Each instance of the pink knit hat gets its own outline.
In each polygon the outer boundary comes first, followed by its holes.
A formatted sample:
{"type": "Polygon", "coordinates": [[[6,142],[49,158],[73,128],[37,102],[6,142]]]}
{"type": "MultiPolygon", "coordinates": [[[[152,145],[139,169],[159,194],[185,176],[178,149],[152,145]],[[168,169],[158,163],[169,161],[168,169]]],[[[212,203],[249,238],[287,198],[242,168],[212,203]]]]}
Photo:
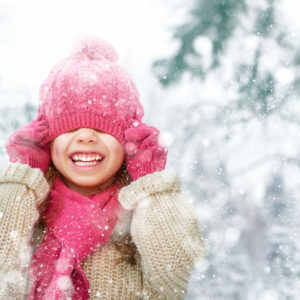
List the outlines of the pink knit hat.
{"type": "Polygon", "coordinates": [[[41,145],[44,145],[58,136],[68,131],[75,129],[84,127],[97,129],[113,136],[124,146],[124,130],[133,126],[137,121],[141,122],[144,112],[143,108],[139,100],[139,93],[130,75],[117,63],[118,55],[113,46],[103,39],[95,37],[85,37],[78,40],[70,56],[57,63],[50,72],[49,76],[43,83],[40,88],[38,115],[38,119],[45,119],[48,123],[49,134],[41,141],[41,145]]]}

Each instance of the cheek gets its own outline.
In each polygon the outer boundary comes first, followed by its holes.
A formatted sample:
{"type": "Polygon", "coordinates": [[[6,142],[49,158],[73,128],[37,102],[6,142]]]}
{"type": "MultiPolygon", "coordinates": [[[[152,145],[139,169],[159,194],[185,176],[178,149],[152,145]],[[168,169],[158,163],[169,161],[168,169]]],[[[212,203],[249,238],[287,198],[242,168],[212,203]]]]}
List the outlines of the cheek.
{"type": "Polygon", "coordinates": [[[52,147],[50,149],[51,155],[51,159],[54,165],[56,165],[56,163],[58,159],[57,149],[52,147]]]}
{"type": "Polygon", "coordinates": [[[124,150],[122,146],[118,145],[114,145],[111,149],[112,153],[115,155],[118,160],[119,161],[123,161],[124,159],[124,150]]]}
{"type": "Polygon", "coordinates": [[[119,147],[118,152],[118,156],[120,157],[120,161],[123,162],[125,154],[124,149],[123,147],[119,147]]]}
{"type": "Polygon", "coordinates": [[[114,137],[110,136],[108,136],[107,143],[107,147],[111,153],[112,154],[118,158],[119,158],[120,161],[123,161],[125,152],[123,147],[114,137]]]}
{"type": "Polygon", "coordinates": [[[52,151],[51,149],[51,158],[53,162],[57,161],[59,157],[59,152],[55,147],[52,151]]]}
{"type": "Polygon", "coordinates": [[[63,143],[58,140],[60,139],[56,139],[52,144],[50,148],[51,158],[53,162],[58,161],[62,156],[63,158],[64,148],[63,143]]]}

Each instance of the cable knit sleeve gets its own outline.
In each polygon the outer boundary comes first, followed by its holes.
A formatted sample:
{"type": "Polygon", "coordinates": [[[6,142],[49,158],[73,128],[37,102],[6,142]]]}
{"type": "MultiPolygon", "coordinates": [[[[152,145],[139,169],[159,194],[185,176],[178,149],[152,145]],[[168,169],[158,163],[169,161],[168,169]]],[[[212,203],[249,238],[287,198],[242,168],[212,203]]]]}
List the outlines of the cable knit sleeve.
{"type": "Polygon", "coordinates": [[[28,268],[31,256],[31,250],[29,244],[33,229],[33,227],[39,216],[36,207],[46,197],[48,190],[48,184],[41,170],[32,168],[28,165],[17,163],[11,163],[6,166],[0,168],[0,263],[0,275],[1,279],[0,286],[0,299],[24,299],[28,288],[28,268]]]}
{"type": "Polygon", "coordinates": [[[189,278],[192,270],[197,259],[203,257],[206,253],[204,241],[198,227],[198,223],[193,206],[189,198],[181,194],[181,184],[179,179],[172,171],[164,170],[165,171],[153,173],[140,178],[120,190],[119,199],[124,208],[129,210],[133,209],[133,215],[131,227],[131,235],[141,255],[143,274],[143,282],[145,299],[183,299],[187,290],[189,278]]]}

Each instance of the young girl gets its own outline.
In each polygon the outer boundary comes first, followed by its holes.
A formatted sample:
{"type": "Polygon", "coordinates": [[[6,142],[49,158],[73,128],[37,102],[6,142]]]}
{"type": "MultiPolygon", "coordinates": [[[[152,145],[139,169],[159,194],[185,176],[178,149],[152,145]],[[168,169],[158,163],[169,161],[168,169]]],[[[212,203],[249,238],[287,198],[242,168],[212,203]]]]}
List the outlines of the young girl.
{"type": "Polygon", "coordinates": [[[2,280],[0,284],[0,299],[183,299],[187,290],[189,277],[196,261],[205,254],[205,248],[193,207],[188,198],[181,194],[181,184],[179,178],[172,172],[165,169],[168,149],[162,143],[157,129],[142,122],[143,110],[136,87],[130,76],[117,62],[117,53],[109,43],[99,38],[84,38],[74,49],[70,56],[56,64],[40,88],[38,117],[11,134],[5,145],[11,163],[0,169],[0,273],[2,280]]]}

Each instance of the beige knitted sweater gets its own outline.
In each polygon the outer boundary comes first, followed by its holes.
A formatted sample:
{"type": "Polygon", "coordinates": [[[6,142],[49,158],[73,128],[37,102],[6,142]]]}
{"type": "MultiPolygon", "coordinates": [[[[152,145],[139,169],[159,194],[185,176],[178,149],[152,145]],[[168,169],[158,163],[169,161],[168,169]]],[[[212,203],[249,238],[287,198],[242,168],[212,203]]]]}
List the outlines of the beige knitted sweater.
{"type": "MultiPolygon", "coordinates": [[[[117,300],[144,299],[183,299],[188,287],[188,280],[196,260],[205,254],[205,245],[201,234],[198,229],[198,225],[193,206],[188,198],[181,194],[181,184],[179,178],[170,171],[166,170],[147,175],[122,188],[119,194],[119,201],[128,213],[119,219],[111,239],[109,243],[99,248],[83,262],[83,269],[90,283],[91,291],[91,299],[113,299],[117,300]],[[116,261],[121,255],[112,241],[121,237],[129,230],[138,251],[137,265],[132,265],[125,261],[116,265],[116,261]]],[[[33,228],[39,217],[36,206],[46,199],[49,188],[48,184],[41,171],[19,163],[12,163],[0,169],[0,299],[25,299],[30,289],[29,264],[33,249],[29,244],[34,234],[41,242],[43,233],[33,228]]]]}

